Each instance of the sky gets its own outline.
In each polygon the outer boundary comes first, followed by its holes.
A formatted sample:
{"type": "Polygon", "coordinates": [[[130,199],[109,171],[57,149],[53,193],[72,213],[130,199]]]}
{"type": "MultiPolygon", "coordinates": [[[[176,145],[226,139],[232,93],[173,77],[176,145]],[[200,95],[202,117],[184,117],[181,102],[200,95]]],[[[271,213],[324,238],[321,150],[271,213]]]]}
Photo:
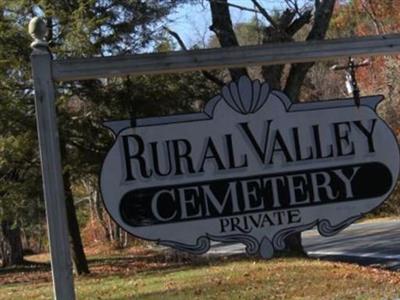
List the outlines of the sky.
{"type": "MultiPolygon", "coordinates": [[[[199,5],[185,5],[179,8],[176,13],[170,17],[171,22],[170,22],[169,27],[173,30],[178,33],[188,47],[189,47],[195,44],[202,46],[207,42],[212,33],[208,28],[211,24],[211,16],[208,1],[203,1],[205,6],[199,5]]],[[[255,16],[253,12],[244,11],[237,8],[231,7],[230,11],[233,23],[244,22],[249,20],[255,16]]],[[[259,3],[267,9],[276,9],[281,10],[285,5],[283,0],[260,0],[259,3]]],[[[230,3],[254,9],[254,6],[250,0],[229,0],[230,3]]],[[[260,20],[263,18],[259,15],[260,20]]]]}
{"type": "MultiPolygon", "coordinates": [[[[208,0],[203,0],[201,4],[188,4],[179,6],[176,12],[169,17],[168,27],[179,34],[181,38],[185,43],[188,48],[194,45],[202,47],[206,47],[210,38],[213,33],[208,29],[211,24],[211,14],[208,0]]],[[[247,11],[234,7],[230,7],[230,12],[233,23],[245,22],[251,20],[255,15],[255,13],[247,11]]],[[[257,0],[263,7],[269,11],[274,10],[282,10],[287,7],[284,0],[257,0]]],[[[229,3],[240,6],[255,9],[255,8],[251,0],[229,0],[229,3]]],[[[36,5],[34,8],[36,14],[40,16],[44,14],[36,5]]],[[[258,17],[260,22],[264,22],[264,18],[259,13],[258,17]]],[[[297,0],[301,4],[311,0],[297,0]]]]}

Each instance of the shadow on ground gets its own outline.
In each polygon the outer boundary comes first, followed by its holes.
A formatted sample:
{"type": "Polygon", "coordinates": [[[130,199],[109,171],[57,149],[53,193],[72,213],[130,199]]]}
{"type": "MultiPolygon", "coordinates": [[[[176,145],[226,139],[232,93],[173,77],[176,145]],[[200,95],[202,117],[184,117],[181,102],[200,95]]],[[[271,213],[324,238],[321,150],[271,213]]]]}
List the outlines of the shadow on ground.
{"type": "MultiPolygon", "coordinates": [[[[140,273],[163,272],[166,274],[180,270],[192,269],[212,265],[223,265],[234,261],[245,260],[249,260],[253,261],[261,258],[249,257],[245,254],[238,254],[232,255],[226,254],[197,256],[171,250],[155,251],[149,251],[147,250],[141,253],[117,253],[106,255],[101,255],[89,257],[88,261],[90,266],[91,274],[85,276],[91,278],[98,278],[106,276],[119,275],[132,275],[140,273]]],[[[32,283],[51,282],[51,269],[49,263],[43,263],[26,261],[25,265],[5,268],[0,268],[0,285],[28,282],[32,283]]],[[[358,257],[348,257],[342,256],[311,256],[310,259],[318,259],[336,262],[356,263],[360,265],[383,268],[396,271],[400,271],[400,262],[396,260],[386,260],[358,257]]],[[[277,253],[276,257],[298,257],[305,258],[301,255],[295,255],[284,253],[277,253]]]]}
{"type": "MultiPolygon", "coordinates": [[[[115,275],[131,275],[139,273],[156,271],[173,272],[178,269],[181,270],[206,266],[211,264],[213,265],[221,263],[249,259],[243,255],[221,256],[198,256],[172,251],[155,251],[149,253],[133,255],[124,253],[117,255],[90,257],[88,261],[91,273],[85,277],[93,278],[115,275]]],[[[28,282],[32,283],[51,282],[51,268],[49,263],[42,263],[26,261],[24,265],[4,268],[0,268],[0,285],[7,284],[12,284],[28,282]]]]}

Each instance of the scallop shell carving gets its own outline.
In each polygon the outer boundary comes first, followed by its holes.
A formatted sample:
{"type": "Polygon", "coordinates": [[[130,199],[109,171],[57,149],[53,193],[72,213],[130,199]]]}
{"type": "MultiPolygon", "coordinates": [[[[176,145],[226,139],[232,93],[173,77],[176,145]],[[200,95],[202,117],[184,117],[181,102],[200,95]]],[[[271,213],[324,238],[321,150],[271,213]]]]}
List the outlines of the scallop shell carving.
{"type": "Polygon", "coordinates": [[[234,110],[239,113],[245,114],[254,113],[260,109],[264,104],[267,100],[270,93],[270,86],[266,83],[262,83],[258,80],[251,81],[247,76],[241,76],[238,82],[232,82],[222,88],[221,95],[228,105],[234,110]]]}

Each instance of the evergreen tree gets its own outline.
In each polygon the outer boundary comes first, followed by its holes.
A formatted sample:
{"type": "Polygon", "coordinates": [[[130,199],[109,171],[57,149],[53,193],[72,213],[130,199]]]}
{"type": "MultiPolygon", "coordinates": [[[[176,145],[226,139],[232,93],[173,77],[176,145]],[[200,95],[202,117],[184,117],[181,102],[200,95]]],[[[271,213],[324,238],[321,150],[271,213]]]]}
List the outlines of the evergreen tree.
{"type": "Polygon", "coordinates": [[[40,167],[37,152],[37,142],[35,138],[35,126],[34,109],[30,77],[29,58],[30,49],[25,46],[30,44],[30,39],[24,27],[24,23],[14,18],[20,14],[12,7],[6,7],[4,3],[0,2],[0,115],[0,195],[0,257],[4,266],[23,263],[23,257],[21,237],[21,227],[28,228],[35,227],[43,215],[43,206],[37,201],[40,191],[40,167]]]}
{"type": "MultiPolygon", "coordinates": [[[[43,222],[43,202],[37,201],[41,197],[39,160],[35,128],[32,84],[29,66],[30,40],[26,33],[27,22],[35,15],[45,15],[48,20],[48,25],[51,29],[50,43],[55,59],[61,59],[67,57],[87,57],[132,54],[155,50],[162,51],[172,48],[171,44],[159,30],[162,21],[181,1],[95,1],[91,0],[63,1],[36,1],[32,7],[30,1],[19,0],[11,3],[0,2],[1,15],[0,26],[9,26],[2,31],[3,39],[0,48],[4,76],[1,81],[5,88],[0,91],[1,102],[0,113],[4,116],[9,113],[10,118],[1,118],[1,127],[0,145],[4,145],[1,149],[0,172],[4,173],[0,194],[0,216],[12,216],[12,223],[27,228],[34,226],[28,222],[28,211],[38,217],[31,222],[38,223],[43,222]],[[25,207],[27,201],[30,205],[26,215],[17,207],[25,207]],[[17,176],[13,175],[16,170],[17,176]]],[[[140,76],[57,83],[57,104],[66,197],[66,205],[74,264],[79,275],[88,271],[74,205],[74,190],[83,181],[92,184],[99,173],[102,160],[106,152],[112,143],[112,136],[102,125],[103,121],[109,119],[134,118],[152,115],[163,115],[191,110],[193,100],[210,98],[215,90],[215,86],[203,78],[201,73],[153,76],[140,76]]]]}

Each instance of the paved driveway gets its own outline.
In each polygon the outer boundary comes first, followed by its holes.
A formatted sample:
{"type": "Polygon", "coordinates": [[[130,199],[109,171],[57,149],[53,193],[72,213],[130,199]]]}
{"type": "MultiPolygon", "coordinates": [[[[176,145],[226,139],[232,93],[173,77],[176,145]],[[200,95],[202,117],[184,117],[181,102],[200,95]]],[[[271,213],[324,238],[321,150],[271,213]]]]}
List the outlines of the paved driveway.
{"type": "Polygon", "coordinates": [[[355,262],[362,264],[378,264],[388,268],[397,270],[400,269],[400,219],[393,221],[387,221],[356,224],[352,225],[335,236],[327,238],[321,236],[315,231],[310,231],[303,233],[303,244],[305,249],[311,257],[312,256],[355,262]]]}
{"type": "MultiPolygon", "coordinates": [[[[324,259],[354,262],[365,265],[378,265],[395,270],[400,270],[400,220],[394,220],[392,221],[382,221],[358,224],[354,224],[333,237],[322,237],[314,230],[304,232],[302,241],[305,249],[311,257],[318,257],[324,259]]],[[[244,246],[240,244],[233,244],[229,245],[219,244],[215,244],[210,251],[210,254],[222,254],[227,255],[244,253],[244,246]]]]}

